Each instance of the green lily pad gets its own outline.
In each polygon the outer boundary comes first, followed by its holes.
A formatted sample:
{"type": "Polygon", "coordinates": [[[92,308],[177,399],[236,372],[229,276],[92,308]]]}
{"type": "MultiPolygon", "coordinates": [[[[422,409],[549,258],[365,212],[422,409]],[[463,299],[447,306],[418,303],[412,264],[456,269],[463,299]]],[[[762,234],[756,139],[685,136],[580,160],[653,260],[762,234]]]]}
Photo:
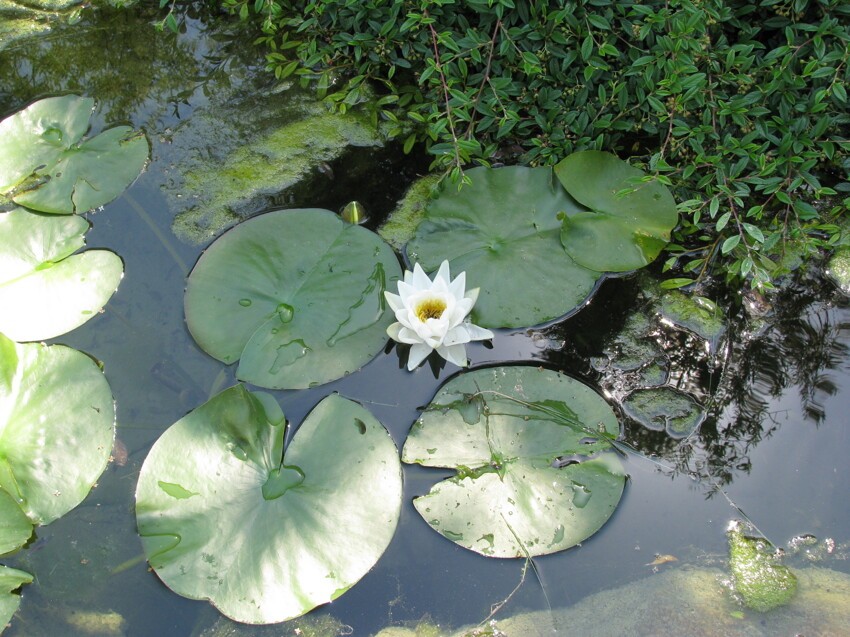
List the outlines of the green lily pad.
{"type": "Polygon", "coordinates": [[[578,202],[589,210],[565,216],[561,233],[561,240],[566,251],[575,261],[588,268],[601,271],[630,271],[651,263],[669,241],[671,232],[678,220],[675,202],[667,187],[656,181],[635,184],[634,180],[646,174],[607,152],[589,150],[571,154],[555,166],[555,173],[567,192],[578,202]]]}
{"type": "Polygon", "coordinates": [[[458,474],[434,486],[428,494],[413,500],[418,512],[432,528],[462,546],[487,556],[506,558],[543,555],[569,548],[591,536],[604,524],[617,507],[624,487],[624,470],[617,456],[611,452],[611,440],[619,434],[619,425],[609,405],[590,388],[573,379],[553,371],[518,366],[483,369],[458,375],[443,387],[412,428],[403,449],[403,462],[456,469],[458,474]]]}
{"type": "Polygon", "coordinates": [[[0,334],[0,350],[4,355],[0,363],[0,486],[11,495],[33,523],[47,524],[71,510],[84,499],[106,466],[114,440],[115,408],[110,388],[98,364],[83,353],[61,345],[16,344],[0,334]]]}
{"type": "Polygon", "coordinates": [[[123,261],[115,254],[106,250],[91,250],[73,255],[84,243],[83,237],[90,225],[82,217],[55,217],[34,214],[19,208],[6,213],[0,213],[0,308],[0,332],[17,341],[32,341],[52,338],[76,328],[96,316],[115,291],[123,275],[123,261]]]}
{"type": "Polygon", "coordinates": [[[394,317],[386,306],[383,291],[399,279],[402,270],[392,249],[372,231],[343,222],[330,211],[314,209],[280,210],[254,217],[224,234],[206,250],[189,276],[185,299],[185,312],[189,330],[202,349],[215,358],[229,364],[239,359],[238,378],[266,388],[303,388],[335,380],[361,367],[375,356],[387,342],[386,329],[394,317]]]}
{"type": "Polygon", "coordinates": [[[0,565],[0,633],[8,623],[16,611],[20,603],[20,596],[12,592],[24,584],[31,583],[33,579],[31,575],[23,571],[0,565]]]}
{"type": "Polygon", "coordinates": [[[558,213],[575,214],[581,209],[561,188],[548,168],[505,167],[497,169],[475,168],[466,172],[472,183],[459,190],[450,187],[428,205],[424,219],[407,247],[408,257],[429,272],[436,271],[443,259],[448,259],[453,273],[466,271],[468,288],[480,287],[480,294],[472,313],[472,322],[485,327],[519,327],[537,325],[569,313],[579,308],[591,293],[600,273],[577,264],[562,248],[558,213]]]}
{"type": "Polygon", "coordinates": [[[0,488],[0,555],[9,553],[19,548],[25,544],[32,534],[33,526],[14,498],[7,493],[4,489],[0,488]]]}
{"type": "Polygon", "coordinates": [[[144,135],[127,126],[118,126],[84,141],[95,100],[71,95],[40,100],[0,122],[0,192],[20,205],[43,212],[62,214],[83,213],[108,203],[120,194],[136,179],[148,160],[149,146],[144,135]]]}
{"type": "Polygon", "coordinates": [[[343,594],[375,564],[391,540],[399,518],[402,492],[401,470],[396,447],[383,426],[363,407],[337,395],[328,396],[308,415],[283,453],[284,415],[270,394],[248,392],[242,385],[221,392],[169,428],[154,445],[141,470],[136,495],[137,523],[148,560],[163,582],[175,592],[193,599],[208,599],[230,618],[247,623],[273,623],[296,617],[343,594]]]}

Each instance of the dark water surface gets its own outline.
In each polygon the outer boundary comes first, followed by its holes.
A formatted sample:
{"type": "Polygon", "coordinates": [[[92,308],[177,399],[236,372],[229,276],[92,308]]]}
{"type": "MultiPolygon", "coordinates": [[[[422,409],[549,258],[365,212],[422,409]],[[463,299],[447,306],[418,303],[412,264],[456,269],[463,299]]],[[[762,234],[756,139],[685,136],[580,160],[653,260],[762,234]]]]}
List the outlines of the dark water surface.
{"type": "MultiPolygon", "coordinates": [[[[8,635],[75,634],[61,619],[71,610],[120,613],[125,635],[190,635],[207,605],[173,595],[142,562],[133,509],[136,478],[146,454],[161,432],[217,391],[234,383],[234,371],[205,355],[190,338],[182,318],[185,278],[204,247],[184,241],[171,231],[177,208],[172,183],[187,150],[174,142],[198,113],[213,114],[218,97],[251,86],[259,72],[250,65],[256,51],[227,33],[227,27],[207,28],[205,14],[187,17],[187,32],[177,37],[153,29],[154,15],[137,10],[85,12],[82,22],[0,52],[0,113],[4,116],[39,98],[69,91],[98,99],[98,124],[126,122],[145,130],[152,144],[152,163],[138,181],[119,199],[92,215],[88,246],[111,249],[124,259],[126,275],[103,315],[58,340],[102,360],[117,403],[118,437],[128,451],[126,465],[111,464],[84,503],[57,522],[37,530],[37,539],[26,549],[2,562],[35,574],[36,582],[24,588],[22,604],[8,635]]],[[[731,324],[729,345],[719,354],[722,364],[708,365],[688,353],[684,340],[670,377],[710,405],[703,425],[685,444],[627,421],[623,438],[659,463],[631,456],[625,462],[629,480],[619,508],[603,529],[578,548],[535,559],[536,568],[503,612],[569,605],[587,595],[650,575],[655,554],[675,555],[681,564],[720,564],[726,555],[725,526],[739,514],[731,500],[778,546],[806,532],[845,545],[850,539],[850,464],[850,303],[816,275],[778,295],[761,324],[740,314],[731,324]]],[[[488,559],[460,548],[428,528],[410,504],[413,497],[425,493],[444,473],[404,466],[405,502],[395,539],[374,569],[340,599],[316,612],[332,614],[360,635],[372,635],[388,624],[422,619],[455,626],[481,621],[520,581],[522,561],[488,559]]],[[[627,278],[606,280],[591,305],[572,318],[547,328],[498,332],[491,347],[476,343],[468,349],[472,366],[527,360],[559,369],[619,398],[591,361],[600,356],[632,312],[639,311],[639,280],[627,278]]],[[[419,411],[457,368],[424,366],[409,374],[393,347],[353,375],[312,390],[273,392],[291,422],[298,424],[319,400],[333,391],[361,402],[386,426],[400,448],[419,411]]],[[[403,159],[396,149],[363,148],[311,170],[301,185],[268,197],[271,203],[336,209],[348,200],[359,199],[379,216],[387,212],[417,171],[427,169],[427,160],[403,159]]],[[[197,153],[211,153],[220,129],[197,135],[197,153]]],[[[823,565],[850,572],[840,550],[823,565]]],[[[234,121],[221,122],[221,130],[239,131],[234,121]]]]}

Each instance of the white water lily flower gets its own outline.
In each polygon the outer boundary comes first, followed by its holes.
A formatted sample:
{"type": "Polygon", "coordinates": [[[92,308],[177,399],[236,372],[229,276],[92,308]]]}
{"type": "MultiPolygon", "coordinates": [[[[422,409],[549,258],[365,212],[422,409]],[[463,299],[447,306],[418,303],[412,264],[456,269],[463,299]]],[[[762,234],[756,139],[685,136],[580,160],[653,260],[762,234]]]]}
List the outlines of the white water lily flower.
{"type": "Polygon", "coordinates": [[[406,271],[403,280],[398,283],[398,295],[385,291],[385,298],[394,312],[397,322],[388,327],[387,333],[395,341],[411,345],[408,361],[408,370],[413,370],[434,350],[446,360],[461,367],[467,366],[465,343],[493,338],[491,331],[472,324],[467,318],[478,296],[479,288],[465,291],[465,271],[451,281],[448,261],[443,261],[432,282],[418,263],[414,265],[414,272],[406,271]]]}

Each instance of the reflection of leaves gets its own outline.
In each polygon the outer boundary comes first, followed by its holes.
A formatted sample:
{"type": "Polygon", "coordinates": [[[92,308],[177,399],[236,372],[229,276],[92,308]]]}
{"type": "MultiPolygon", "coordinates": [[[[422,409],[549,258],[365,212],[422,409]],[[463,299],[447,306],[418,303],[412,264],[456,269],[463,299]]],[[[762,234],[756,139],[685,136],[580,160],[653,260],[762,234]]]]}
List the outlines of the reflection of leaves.
{"type": "Polygon", "coordinates": [[[721,486],[731,483],[737,474],[751,471],[753,449],[776,432],[781,423],[770,412],[773,400],[796,387],[804,413],[816,425],[825,419],[823,399],[836,391],[831,372],[843,368],[850,352],[846,335],[846,314],[832,307],[834,289],[826,282],[810,278],[804,286],[791,283],[771,299],[772,311],[766,316],[751,320],[742,314],[729,322],[727,343],[714,358],[711,347],[688,331],[668,326],[658,320],[653,291],[639,279],[606,281],[593,302],[575,317],[543,331],[551,340],[567,342],[561,351],[544,351],[544,357],[559,368],[578,369],[605,388],[614,397],[621,398],[637,388],[651,386],[642,375],[642,358],[649,360],[661,354],[669,367],[668,385],[685,390],[706,407],[705,419],[697,432],[683,440],[672,439],[666,432],[651,431],[637,425],[625,427],[624,442],[644,455],[655,456],[673,470],[721,486]],[[639,325],[638,340],[630,332],[639,325]],[[626,363],[616,356],[627,355],[626,363]]]}
{"type": "Polygon", "coordinates": [[[204,74],[205,57],[196,54],[195,48],[211,43],[203,40],[166,37],[155,29],[151,21],[159,14],[155,3],[139,3],[131,10],[113,9],[105,6],[83,11],[80,22],[72,25],[57,23],[47,37],[31,37],[6,49],[0,73],[0,112],[49,93],[78,92],[96,96],[106,119],[110,121],[128,121],[144,104],[165,105],[191,79],[204,74]]]}

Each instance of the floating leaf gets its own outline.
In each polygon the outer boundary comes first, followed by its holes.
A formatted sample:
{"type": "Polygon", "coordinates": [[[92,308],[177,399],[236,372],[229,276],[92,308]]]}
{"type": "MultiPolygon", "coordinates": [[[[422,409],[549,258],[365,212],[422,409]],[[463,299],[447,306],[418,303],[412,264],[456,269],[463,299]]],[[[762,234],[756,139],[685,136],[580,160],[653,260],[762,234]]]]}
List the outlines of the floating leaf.
{"type": "Polygon", "coordinates": [[[308,415],[283,454],[284,417],[277,403],[268,394],[248,392],[242,385],[225,390],[170,427],[154,445],[141,470],[136,496],[137,522],[149,563],[169,588],[191,599],[208,599],[228,617],[247,623],[273,623],[296,617],[343,594],[375,564],[390,542],[399,518],[402,492],[401,471],[396,447],[383,426],[361,406],[337,395],[328,396],[308,415]]]}
{"type": "Polygon", "coordinates": [[[428,204],[424,219],[407,248],[408,257],[429,272],[436,271],[443,259],[449,259],[452,273],[467,272],[467,288],[480,287],[480,295],[472,314],[472,322],[485,327],[519,327],[539,324],[577,310],[590,294],[601,273],[580,266],[565,253],[561,245],[559,212],[576,213],[581,209],[554,180],[551,169],[545,168],[507,167],[498,169],[475,168],[466,172],[472,183],[459,190],[447,189],[436,199],[428,204]]]}
{"type": "MultiPolygon", "coordinates": [[[[61,345],[12,344],[14,355],[0,364],[0,486],[13,497],[33,523],[47,524],[69,511],[83,500],[106,467],[114,437],[115,409],[109,385],[97,364],[85,354],[61,345]]],[[[4,353],[10,350],[10,341],[0,334],[0,348],[4,353]]]]}
{"type": "Polygon", "coordinates": [[[40,100],[0,122],[0,192],[10,196],[16,203],[38,211],[62,214],[83,213],[108,203],[124,191],[138,176],[148,159],[149,149],[146,137],[127,126],[118,126],[87,140],[82,139],[87,131],[95,100],[72,95],[40,100]]]}
{"type": "Polygon", "coordinates": [[[589,150],[571,154],[554,167],[555,173],[567,192],[578,202],[590,210],[568,214],[564,219],[560,238],[568,254],[585,267],[601,271],[629,271],[645,266],[654,260],[667,243],[678,219],[675,202],[667,187],[658,181],[634,183],[646,174],[609,153],[589,150]]]}
{"type": "Polygon", "coordinates": [[[612,439],[620,432],[613,410],[592,389],[573,379],[553,371],[517,366],[476,370],[456,376],[443,387],[412,428],[403,450],[404,462],[457,469],[457,475],[434,486],[427,495],[414,499],[415,508],[432,528],[464,547],[492,557],[517,557],[543,555],[566,549],[590,537],[604,524],[616,508],[624,487],[624,472],[618,457],[610,452],[612,439]]]}
{"type": "Polygon", "coordinates": [[[204,351],[227,364],[240,359],[237,375],[240,379],[268,388],[302,388],[334,380],[356,370],[373,358],[387,342],[386,329],[393,317],[385,304],[383,292],[402,275],[398,260],[391,248],[372,231],[341,221],[338,216],[324,209],[278,210],[250,219],[224,234],[202,255],[189,278],[184,302],[189,331],[204,351]]]}
{"type": "Polygon", "coordinates": [[[4,490],[0,487],[0,554],[7,554],[23,546],[32,534],[33,525],[14,499],[4,490]]]}
{"type": "Polygon", "coordinates": [[[8,623],[16,611],[20,603],[20,596],[12,592],[24,584],[32,582],[32,576],[26,572],[0,565],[0,633],[8,623]]]}
{"type": "Polygon", "coordinates": [[[84,243],[83,237],[90,225],[82,217],[55,217],[34,214],[19,208],[7,213],[0,213],[0,309],[0,331],[16,341],[33,341],[51,338],[65,333],[85,323],[97,314],[116,290],[123,275],[123,262],[117,255],[106,250],[91,250],[73,255],[84,243]]]}

